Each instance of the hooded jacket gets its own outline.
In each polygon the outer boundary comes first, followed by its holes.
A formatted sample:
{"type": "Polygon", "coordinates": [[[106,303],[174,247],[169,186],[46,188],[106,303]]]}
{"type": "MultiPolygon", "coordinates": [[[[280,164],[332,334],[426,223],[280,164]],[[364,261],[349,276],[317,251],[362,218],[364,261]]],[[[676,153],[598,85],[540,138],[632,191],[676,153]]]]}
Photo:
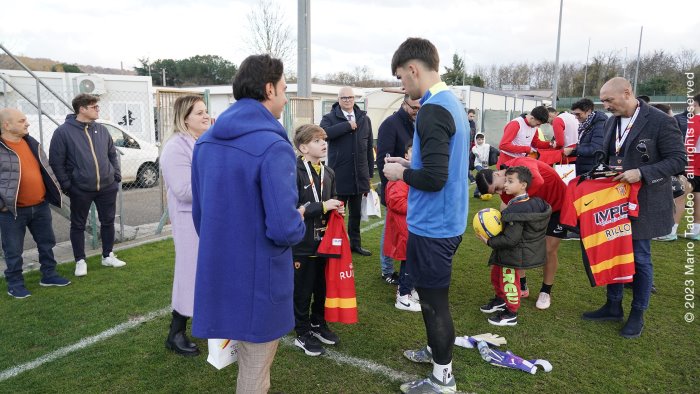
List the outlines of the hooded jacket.
{"type": "MultiPolygon", "coordinates": [[[[0,209],[7,208],[16,218],[17,212],[16,199],[19,188],[20,180],[20,167],[19,156],[10,148],[0,140],[0,209]]],[[[45,200],[58,207],[62,206],[61,195],[61,190],[42,148],[39,143],[32,137],[28,135],[23,137],[28,144],[30,149],[39,163],[42,177],[46,190],[45,200]]]]}
{"type": "Polygon", "coordinates": [[[392,181],[386,186],[387,200],[384,247],[383,252],[385,256],[398,260],[406,260],[406,248],[408,236],[408,230],[406,218],[408,207],[408,199],[409,187],[404,181],[392,181]]]}
{"type": "Polygon", "coordinates": [[[370,180],[373,175],[374,165],[373,136],[370,118],[355,104],[353,108],[356,118],[357,130],[352,130],[350,123],[344,115],[337,101],[329,113],[323,116],[320,125],[327,134],[329,143],[328,150],[328,164],[334,171],[336,175],[336,192],[341,196],[363,194],[370,191],[370,180]]]}
{"type": "Polygon", "coordinates": [[[73,186],[85,191],[95,192],[122,180],[118,156],[111,136],[105,126],[96,122],[88,123],[79,122],[74,114],[68,114],[64,123],[55,130],[50,143],[49,162],[63,191],[69,192],[73,186]]]}
{"type": "Polygon", "coordinates": [[[293,277],[292,246],[302,240],[306,229],[297,208],[296,163],[292,146],[283,127],[260,102],[248,98],[239,100],[222,113],[215,124],[198,139],[193,152],[192,173],[192,214],[195,228],[199,236],[199,247],[194,300],[193,335],[203,338],[224,338],[260,343],[276,340],[290,331],[294,326],[293,303],[293,277]]]}
{"type": "Polygon", "coordinates": [[[489,239],[487,244],[493,249],[488,264],[520,269],[539,267],[545,264],[546,254],[545,235],[551,213],[551,207],[543,200],[537,197],[531,197],[524,201],[510,203],[502,212],[503,232],[489,239]]]}
{"type": "Polygon", "coordinates": [[[293,256],[315,256],[321,240],[315,240],[314,228],[318,229],[326,227],[331,212],[323,213],[323,202],[332,198],[336,198],[335,187],[335,174],[328,166],[324,166],[323,192],[320,196],[321,201],[316,203],[312,189],[312,187],[316,188],[317,193],[319,193],[321,184],[320,175],[309,165],[313,179],[313,186],[311,186],[304,162],[302,157],[298,157],[296,164],[296,183],[299,196],[297,206],[303,205],[307,202],[311,203],[305,208],[304,217],[304,222],[306,230],[303,240],[293,247],[293,256]]]}

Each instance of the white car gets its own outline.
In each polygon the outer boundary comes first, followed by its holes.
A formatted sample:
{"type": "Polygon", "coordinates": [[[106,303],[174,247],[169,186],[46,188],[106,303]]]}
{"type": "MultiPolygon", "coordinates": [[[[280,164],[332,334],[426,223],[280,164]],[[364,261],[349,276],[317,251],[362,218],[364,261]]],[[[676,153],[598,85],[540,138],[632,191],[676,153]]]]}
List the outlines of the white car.
{"type": "Polygon", "coordinates": [[[113,140],[115,146],[121,157],[121,167],[122,183],[129,183],[133,182],[141,187],[150,188],[157,184],[159,177],[158,159],[159,155],[159,151],[157,146],[134,136],[120,126],[112,122],[106,120],[98,119],[97,122],[105,126],[109,132],[113,140]]]}

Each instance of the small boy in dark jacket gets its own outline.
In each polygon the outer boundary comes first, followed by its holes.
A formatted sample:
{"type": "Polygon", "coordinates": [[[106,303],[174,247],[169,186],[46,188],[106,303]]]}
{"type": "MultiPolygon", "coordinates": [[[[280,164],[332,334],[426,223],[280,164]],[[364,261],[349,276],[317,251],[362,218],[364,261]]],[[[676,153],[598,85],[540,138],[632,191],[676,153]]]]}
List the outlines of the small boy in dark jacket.
{"type": "MultiPolygon", "coordinates": [[[[396,309],[416,312],[421,312],[419,296],[413,287],[412,280],[406,272],[406,247],[408,236],[408,229],[406,220],[408,201],[409,186],[402,180],[388,182],[385,190],[386,214],[385,237],[384,241],[383,254],[388,257],[401,261],[398,286],[395,305],[396,309]]],[[[404,158],[410,162],[412,155],[412,140],[407,141],[404,158]]]]}
{"type": "Polygon", "coordinates": [[[502,213],[503,231],[489,240],[477,234],[480,239],[493,249],[489,261],[491,268],[491,281],[495,291],[495,296],[488,304],[481,306],[480,310],[485,313],[499,312],[487,319],[489,323],[499,326],[513,326],[517,324],[517,312],[520,305],[520,294],[518,270],[537,267],[544,265],[546,256],[545,235],[552,208],[542,199],[528,196],[527,190],[532,182],[532,175],[528,168],[521,165],[507,169],[504,189],[506,194],[514,196],[502,213]]]}
{"type": "Polygon", "coordinates": [[[302,154],[297,161],[297,170],[298,206],[305,206],[304,219],[306,230],[304,239],[293,247],[294,275],[294,306],[296,338],[294,344],[310,356],[318,356],[325,352],[320,342],[333,345],[338,343],[339,337],[329,329],[324,317],[326,292],[325,269],[326,259],[315,255],[324,234],[330,211],[336,209],[343,215],[344,208],[341,202],[335,198],[335,175],[332,169],[324,165],[321,160],[327,153],[326,133],[321,127],[311,124],[298,127],[294,138],[295,147],[302,154]],[[311,301],[313,295],[313,305],[311,301]]]}

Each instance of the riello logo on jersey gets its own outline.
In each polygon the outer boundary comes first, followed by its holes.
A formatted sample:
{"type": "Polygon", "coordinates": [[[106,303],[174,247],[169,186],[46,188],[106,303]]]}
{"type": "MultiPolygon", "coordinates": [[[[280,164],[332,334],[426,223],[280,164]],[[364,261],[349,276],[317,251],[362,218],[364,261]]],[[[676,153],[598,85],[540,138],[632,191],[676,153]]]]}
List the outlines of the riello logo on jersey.
{"type": "Polygon", "coordinates": [[[628,216],[628,203],[626,202],[619,205],[610,207],[598,212],[594,212],[594,218],[596,226],[605,226],[609,224],[614,223],[620,220],[626,219],[628,216]]]}

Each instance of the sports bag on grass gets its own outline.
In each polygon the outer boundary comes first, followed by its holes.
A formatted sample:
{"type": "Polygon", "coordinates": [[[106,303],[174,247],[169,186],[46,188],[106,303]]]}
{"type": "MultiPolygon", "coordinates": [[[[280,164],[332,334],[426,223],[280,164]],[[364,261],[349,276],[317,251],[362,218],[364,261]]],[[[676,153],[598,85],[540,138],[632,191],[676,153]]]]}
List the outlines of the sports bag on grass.
{"type": "Polygon", "coordinates": [[[208,356],[207,361],[219,370],[237,361],[238,349],[238,341],[226,339],[208,339],[208,356]]]}

